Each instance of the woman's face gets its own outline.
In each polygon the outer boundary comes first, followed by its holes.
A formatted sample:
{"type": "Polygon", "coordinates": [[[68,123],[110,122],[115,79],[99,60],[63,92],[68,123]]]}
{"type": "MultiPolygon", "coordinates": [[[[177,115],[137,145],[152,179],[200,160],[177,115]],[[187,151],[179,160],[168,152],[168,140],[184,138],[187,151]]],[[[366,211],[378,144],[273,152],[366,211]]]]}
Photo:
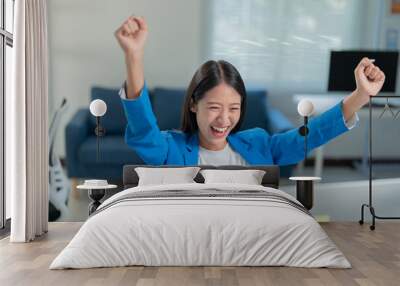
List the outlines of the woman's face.
{"type": "Polygon", "coordinates": [[[235,89],[225,83],[220,83],[219,85],[208,91],[202,99],[196,104],[191,107],[191,111],[195,113],[199,130],[199,139],[201,147],[211,150],[220,150],[224,148],[226,144],[226,138],[230,132],[236,125],[240,118],[241,110],[241,96],[235,89]]]}

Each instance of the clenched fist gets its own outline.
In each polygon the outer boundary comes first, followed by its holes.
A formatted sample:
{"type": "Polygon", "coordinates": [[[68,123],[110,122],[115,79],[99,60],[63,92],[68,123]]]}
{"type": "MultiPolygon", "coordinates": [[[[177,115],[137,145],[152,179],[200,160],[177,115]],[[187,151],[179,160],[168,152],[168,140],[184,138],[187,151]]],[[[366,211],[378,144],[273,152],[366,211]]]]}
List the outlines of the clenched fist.
{"type": "Polygon", "coordinates": [[[356,83],[356,90],[352,92],[352,94],[346,97],[343,101],[343,114],[346,122],[352,118],[357,111],[367,103],[369,102],[371,96],[376,96],[379,92],[384,84],[385,78],[384,74],[378,67],[373,64],[374,61],[365,57],[360,62],[357,66],[354,71],[356,83]]]}
{"type": "Polygon", "coordinates": [[[144,52],[144,47],[147,37],[148,32],[147,25],[146,21],[141,17],[130,16],[114,33],[121,47],[127,56],[135,56],[142,57],[144,52]]]}
{"type": "Polygon", "coordinates": [[[378,94],[382,87],[384,83],[385,79],[385,75],[378,67],[373,64],[373,60],[367,58],[363,58],[358,65],[354,71],[355,75],[356,85],[357,85],[356,92],[364,97],[374,96],[378,94]]]}

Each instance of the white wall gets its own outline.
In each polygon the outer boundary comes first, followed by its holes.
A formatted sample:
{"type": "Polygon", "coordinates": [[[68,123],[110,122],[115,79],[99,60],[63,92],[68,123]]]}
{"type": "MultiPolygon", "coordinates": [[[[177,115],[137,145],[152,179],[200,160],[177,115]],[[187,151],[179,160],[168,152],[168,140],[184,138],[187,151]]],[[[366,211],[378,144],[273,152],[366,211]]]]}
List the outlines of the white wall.
{"type": "MultiPolygon", "coordinates": [[[[368,7],[365,19],[364,38],[363,46],[366,48],[388,50],[386,38],[388,30],[392,29],[396,29],[398,33],[397,46],[397,50],[400,50],[400,14],[391,14],[391,0],[378,1],[372,0],[367,0],[368,5],[365,6],[368,7]]],[[[396,94],[400,94],[400,69],[397,75],[397,86],[396,94]]]]}
{"type": "Polygon", "coordinates": [[[119,87],[125,77],[125,70],[123,54],[114,37],[113,33],[126,18],[132,14],[144,16],[148,22],[149,32],[145,56],[145,69],[146,81],[150,87],[155,85],[173,87],[180,87],[187,86],[194,71],[203,61],[205,57],[203,53],[204,17],[203,17],[205,2],[200,0],[187,1],[183,0],[158,1],[154,0],[121,0],[117,1],[101,0],[49,0],[48,4],[49,24],[50,74],[49,99],[49,113],[51,117],[64,97],[68,100],[70,107],[64,115],[57,135],[56,152],[63,157],[65,153],[64,140],[64,127],[78,108],[89,106],[89,90],[94,85],[100,85],[106,87],[119,87]]]}

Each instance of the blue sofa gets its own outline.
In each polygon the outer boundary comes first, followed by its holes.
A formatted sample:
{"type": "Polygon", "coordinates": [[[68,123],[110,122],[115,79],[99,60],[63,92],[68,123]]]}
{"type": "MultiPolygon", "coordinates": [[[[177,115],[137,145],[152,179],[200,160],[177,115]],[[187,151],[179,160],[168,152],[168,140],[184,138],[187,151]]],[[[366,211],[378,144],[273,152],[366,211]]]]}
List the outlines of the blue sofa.
{"type": "MultiPolygon", "coordinates": [[[[106,130],[105,136],[100,138],[100,157],[98,161],[96,155],[97,145],[94,131],[96,122],[95,117],[91,115],[88,108],[78,110],[66,126],[66,161],[68,176],[72,178],[106,178],[112,180],[122,180],[122,165],[131,164],[145,164],[125,142],[124,137],[126,121],[118,90],[93,86],[91,90],[91,100],[98,99],[104,100],[107,105],[107,112],[101,119],[101,124],[106,130]]],[[[293,124],[279,111],[273,108],[267,103],[266,90],[259,89],[248,91],[246,116],[241,129],[257,127],[265,128],[270,134],[282,132],[294,128],[293,124]]],[[[150,91],[150,99],[160,130],[179,129],[180,125],[181,110],[186,92],[182,89],[156,88],[150,91]]],[[[281,170],[281,177],[289,177],[294,166],[283,166],[281,170]]]]}

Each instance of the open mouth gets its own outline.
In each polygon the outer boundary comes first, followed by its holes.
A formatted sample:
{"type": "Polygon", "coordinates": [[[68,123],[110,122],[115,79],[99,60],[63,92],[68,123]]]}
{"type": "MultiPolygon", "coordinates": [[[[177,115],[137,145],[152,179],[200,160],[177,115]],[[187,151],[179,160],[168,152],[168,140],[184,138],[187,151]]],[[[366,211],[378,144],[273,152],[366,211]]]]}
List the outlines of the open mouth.
{"type": "Polygon", "coordinates": [[[211,131],[214,136],[217,137],[222,137],[226,136],[227,132],[228,134],[229,126],[220,128],[221,127],[218,127],[210,126],[211,131]]]}

